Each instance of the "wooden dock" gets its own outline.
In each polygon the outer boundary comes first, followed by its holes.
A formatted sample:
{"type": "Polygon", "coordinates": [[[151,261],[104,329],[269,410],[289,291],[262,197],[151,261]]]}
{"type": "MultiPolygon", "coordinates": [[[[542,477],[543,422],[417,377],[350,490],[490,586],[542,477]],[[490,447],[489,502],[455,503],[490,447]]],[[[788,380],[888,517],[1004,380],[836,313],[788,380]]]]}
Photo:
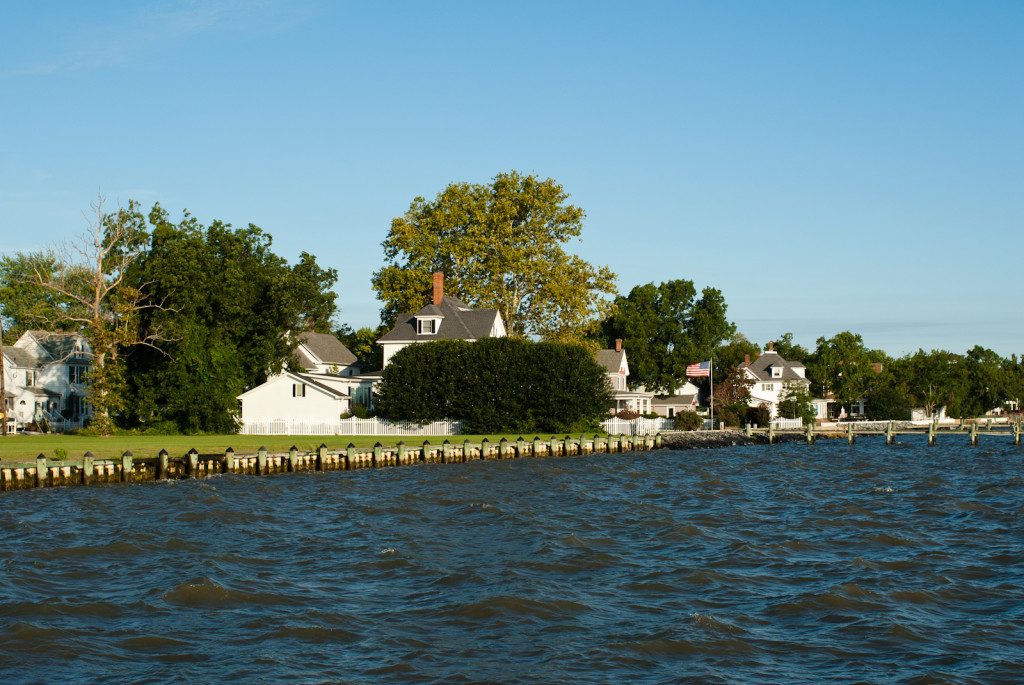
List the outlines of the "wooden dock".
{"type": "Polygon", "coordinates": [[[890,422],[883,427],[858,427],[851,423],[844,429],[818,428],[812,423],[801,429],[756,428],[749,425],[743,430],[748,437],[763,436],[769,444],[785,440],[803,439],[808,444],[814,444],[818,438],[846,439],[849,444],[854,444],[858,438],[870,436],[884,436],[886,445],[894,445],[900,436],[917,435],[927,436],[927,445],[935,445],[940,436],[969,436],[971,446],[977,446],[983,435],[986,441],[990,438],[1009,439],[1017,446],[1021,446],[1022,426],[1020,420],[1010,424],[993,425],[990,421],[983,425],[973,421],[969,426],[963,423],[956,426],[940,426],[933,422],[926,426],[898,427],[896,422],[890,422]]]}
{"type": "Polygon", "coordinates": [[[294,445],[288,453],[270,453],[263,447],[254,454],[237,454],[229,447],[221,454],[200,454],[194,449],[183,455],[173,456],[163,449],[157,457],[134,457],[130,451],[115,459],[97,459],[89,452],[81,457],[59,460],[47,459],[42,453],[34,460],[0,463],[0,491],[43,487],[109,484],[195,478],[223,474],[265,475],[305,471],[325,471],[391,467],[419,463],[464,463],[469,461],[582,455],[594,453],[619,453],[662,448],[662,436],[583,436],[526,439],[453,443],[447,440],[436,446],[425,440],[421,445],[406,445],[403,441],[389,448],[377,443],[373,448],[357,448],[351,443],[346,449],[330,451],[324,444],[315,452],[300,452],[294,445]]]}

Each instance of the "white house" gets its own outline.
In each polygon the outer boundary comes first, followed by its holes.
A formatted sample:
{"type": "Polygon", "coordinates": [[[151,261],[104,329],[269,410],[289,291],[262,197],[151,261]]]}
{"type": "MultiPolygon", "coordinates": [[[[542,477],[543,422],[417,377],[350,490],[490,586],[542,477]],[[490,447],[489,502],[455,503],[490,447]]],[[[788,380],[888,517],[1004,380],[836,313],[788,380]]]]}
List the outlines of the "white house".
{"type": "Polygon", "coordinates": [[[672,418],[679,413],[685,411],[695,412],[699,405],[699,387],[688,381],[676,390],[673,394],[654,397],[651,404],[654,412],[665,418],[672,418]]]}
{"type": "Polygon", "coordinates": [[[786,389],[797,388],[808,391],[810,383],[806,376],[806,368],[801,362],[784,360],[773,348],[773,343],[769,343],[769,350],[751,362],[748,354],[742,367],[747,378],[754,382],[750,389],[749,405],[754,407],[764,404],[768,407],[772,418],[777,418],[780,398],[784,398],[786,389]]]}
{"type": "Polygon", "coordinates": [[[614,404],[610,408],[610,413],[614,414],[620,411],[632,411],[642,414],[650,413],[653,394],[648,392],[642,387],[634,391],[629,390],[627,384],[629,369],[626,353],[622,346],[622,340],[618,338],[615,342],[615,349],[598,350],[595,354],[596,360],[605,370],[608,383],[613,395],[614,404]]]}
{"type": "Polygon", "coordinates": [[[403,313],[397,317],[394,327],[377,341],[383,348],[383,364],[385,368],[396,352],[409,345],[440,340],[461,340],[474,341],[489,337],[504,337],[507,333],[500,314],[496,309],[473,309],[458,299],[444,294],[443,274],[434,272],[432,301],[415,313],[403,313]]]}
{"type": "Polygon", "coordinates": [[[13,418],[17,424],[25,424],[44,419],[52,425],[67,421],[78,422],[88,418],[90,412],[86,399],[86,376],[92,360],[92,349],[82,334],[32,330],[26,332],[12,345],[4,346],[3,367],[6,394],[4,398],[4,414],[13,418]]]}

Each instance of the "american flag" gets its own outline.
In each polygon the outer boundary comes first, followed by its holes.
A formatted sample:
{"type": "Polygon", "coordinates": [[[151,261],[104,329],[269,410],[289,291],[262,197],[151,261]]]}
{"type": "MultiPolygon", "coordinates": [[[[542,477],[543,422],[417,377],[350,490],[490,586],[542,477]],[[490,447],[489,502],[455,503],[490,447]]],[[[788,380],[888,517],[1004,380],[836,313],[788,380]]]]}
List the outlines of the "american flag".
{"type": "Polygon", "coordinates": [[[711,372],[711,360],[707,361],[688,365],[685,371],[686,376],[691,377],[709,377],[711,372]]]}

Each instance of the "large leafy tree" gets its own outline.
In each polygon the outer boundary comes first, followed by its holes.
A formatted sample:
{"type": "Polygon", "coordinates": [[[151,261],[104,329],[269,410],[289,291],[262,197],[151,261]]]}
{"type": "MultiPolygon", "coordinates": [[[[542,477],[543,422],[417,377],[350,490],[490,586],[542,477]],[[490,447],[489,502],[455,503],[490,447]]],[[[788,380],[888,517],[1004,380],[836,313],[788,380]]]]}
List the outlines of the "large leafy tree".
{"type": "Polygon", "coordinates": [[[651,283],[634,287],[627,296],[615,300],[615,313],[602,323],[601,331],[604,344],[610,344],[616,339],[621,339],[628,354],[632,383],[645,386],[649,389],[671,392],[685,382],[685,365],[717,357],[716,351],[735,335],[735,326],[726,319],[726,305],[720,291],[706,287],[698,300],[693,281],[678,279],[655,285],[651,283]]]}
{"type": "Polygon", "coordinates": [[[271,237],[252,224],[238,230],[218,220],[206,227],[187,212],[179,223],[172,222],[165,211],[157,204],[148,216],[152,229],[145,254],[130,273],[136,283],[147,283],[150,296],[166,304],[163,309],[148,311],[140,322],[143,330],[160,329],[171,339],[159,350],[138,350],[128,358],[132,393],[126,419],[144,427],[168,421],[181,431],[233,431],[239,393],[264,381],[269,373],[282,369],[295,344],[295,338],[284,334],[305,329],[327,332],[335,309],[333,287],[337,275],[333,269],[321,269],[312,256],[304,252],[294,267],[271,251],[271,237]]]}
{"type": "Polygon", "coordinates": [[[382,322],[390,327],[399,313],[419,310],[428,299],[432,286],[431,273],[444,272],[446,291],[474,307],[499,309],[510,336],[535,335],[551,341],[580,341],[611,308],[606,296],[613,294],[615,275],[606,267],[596,267],[564,250],[564,244],[581,235],[584,210],[567,203],[568,195],[557,181],[513,172],[498,174],[491,184],[451,183],[432,200],[416,197],[403,217],[395,218],[383,244],[386,264],[373,275],[373,286],[382,304],[382,322]]]}
{"type": "Polygon", "coordinates": [[[809,374],[812,381],[812,391],[825,398],[830,392],[834,395],[835,401],[841,405],[849,404],[864,397],[877,377],[877,373],[873,365],[876,355],[864,345],[861,335],[848,332],[842,332],[828,339],[822,337],[817,340],[816,349],[808,366],[809,374]]]}
{"type": "Polygon", "coordinates": [[[163,308],[164,302],[148,295],[148,282],[134,280],[129,274],[144,252],[145,222],[136,202],[109,212],[104,197],[93,203],[87,231],[76,239],[37,252],[17,253],[4,258],[0,264],[0,295],[5,301],[5,314],[16,334],[33,327],[49,331],[77,331],[87,339],[92,350],[87,396],[92,409],[93,426],[101,433],[112,433],[114,415],[123,409],[127,398],[123,353],[135,346],[152,346],[164,337],[158,325],[142,330],[140,320],[149,310],[163,308]]]}

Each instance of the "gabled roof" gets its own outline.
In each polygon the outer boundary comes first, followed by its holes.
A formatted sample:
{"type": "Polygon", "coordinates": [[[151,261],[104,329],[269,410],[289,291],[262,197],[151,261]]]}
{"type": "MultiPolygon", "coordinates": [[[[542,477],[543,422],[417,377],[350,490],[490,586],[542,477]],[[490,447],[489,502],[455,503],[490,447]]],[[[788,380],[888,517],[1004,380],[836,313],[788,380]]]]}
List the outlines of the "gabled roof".
{"type": "Polygon", "coordinates": [[[403,313],[397,317],[394,327],[377,341],[379,344],[419,342],[439,340],[476,340],[489,337],[494,327],[496,319],[500,321],[500,315],[497,309],[472,309],[457,298],[445,295],[439,305],[430,304],[415,313],[403,313]],[[417,334],[416,317],[436,318],[441,317],[442,322],[437,331],[431,334],[417,334]]]}
{"type": "Polygon", "coordinates": [[[37,368],[40,364],[37,356],[27,349],[5,345],[3,352],[4,357],[15,367],[24,368],[37,368]]]}
{"type": "Polygon", "coordinates": [[[62,361],[77,352],[85,352],[86,348],[84,344],[85,340],[81,334],[70,332],[51,332],[39,330],[29,330],[24,334],[32,337],[47,353],[51,357],[51,361],[62,361]],[[79,342],[83,343],[82,349],[75,349],[79,342]]]}
{"type": "Polygon", "coordinates": [[[356,356],[342,343],[334,335],[307,331],[302,333],[298,337],[300,344],[296,351],[299,362],[304,368],[311,368],[318,364],[335,364],[341,367],[348,366],[357,362],[356,356]],[[306,353],[307,349],[310,354],[306,353]]]}
{"type": "Polygon", "coordinates": [[[618,374],[625,360],[625,350],[617,351],[613,349],[602,349],[595,352],[595,358],[599,365],[605,369],[606,373],[613,374],[618,374]]]}
{"type": "Polygon", "coordinates": [[[697,398],[697,394],[685,394],[683,395],[677,395],[659,396],[652,399],[652,406],[668,406],[691,405],[696,404],[697,398]]]}
{"type": "Polygon", "coordinates": [[[764,381],[779,380],[791,380],[806,381],[807,379],[797,373],[794,369],[799,368],[804,368],[804,365],[798,362],[788,362],[777,353],[773,351],[763,353],[746,368],[756,379],[764,381]],[[774,367],[783,369],[781,377],[773,377],[770,369],[774,367]]]}

